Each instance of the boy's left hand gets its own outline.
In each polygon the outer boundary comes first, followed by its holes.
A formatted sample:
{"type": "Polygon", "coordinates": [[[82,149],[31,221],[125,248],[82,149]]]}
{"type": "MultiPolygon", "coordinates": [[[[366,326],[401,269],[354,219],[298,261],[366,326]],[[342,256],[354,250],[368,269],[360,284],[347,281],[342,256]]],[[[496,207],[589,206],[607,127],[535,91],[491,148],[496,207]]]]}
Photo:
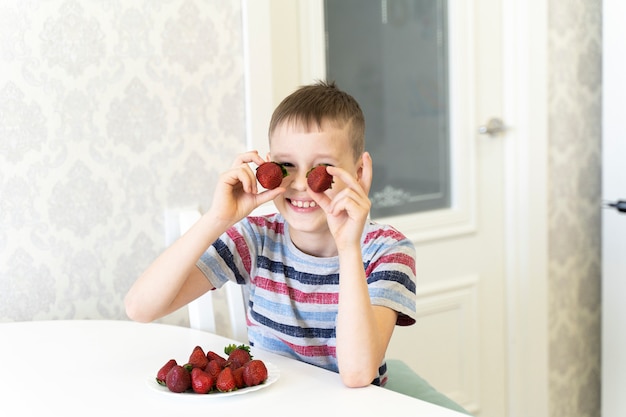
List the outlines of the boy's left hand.
{"type": "Polygon", "coordinates": [[[328,226],[335,240],[338,250],[349,245],[360,245],[364,226],[370,212],[371,204],[368,195],[372,180],[372,161],[369,152],[364,152],[362,158],[362,167],[357,177],[341,168],[332,166],[327,167],[327,172],[334,177],[335,181],[344,183],[345,187],[332,196],[332,189],[323,193],[316,193],[309,190],[310,195],[326,213],[328,226]]]}

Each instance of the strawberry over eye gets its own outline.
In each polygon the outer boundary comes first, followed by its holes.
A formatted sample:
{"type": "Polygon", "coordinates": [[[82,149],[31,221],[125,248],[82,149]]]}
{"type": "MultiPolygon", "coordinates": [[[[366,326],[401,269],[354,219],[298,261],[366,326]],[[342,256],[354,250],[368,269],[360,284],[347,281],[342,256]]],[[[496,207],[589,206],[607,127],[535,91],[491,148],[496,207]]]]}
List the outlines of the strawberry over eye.
{"type": "Polygon", "coordinates": [[[310,189],[315,192],[322,192],[332,187],[333,178],[327,171],[327,165],[320,165],[311,169],[307,174],[307,182],[310,189]]]}
{"type": "Polygon", "coordinates": [[[279,187],[282,182],[283,178],[287,176],[288,174],[284,167],[282,165],[275,162],[266,162],[261,165],[257,168],[256,177],[260,184],[265,188],[269,190],[279,187]]]}

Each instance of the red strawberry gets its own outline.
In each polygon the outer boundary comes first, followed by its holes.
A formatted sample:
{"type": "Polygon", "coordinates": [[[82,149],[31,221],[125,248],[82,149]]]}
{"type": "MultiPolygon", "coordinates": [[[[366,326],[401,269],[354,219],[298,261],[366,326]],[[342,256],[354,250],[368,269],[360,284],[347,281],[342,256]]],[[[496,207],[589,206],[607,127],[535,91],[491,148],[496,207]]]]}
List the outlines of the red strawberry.
{"type": "Polygon", "coordinates": [[[206,356],[209,362],[213,360],[216,360],[222,368],[223,367],[226,362],[226,359],[220,355],[213,351],[208,351],[206,356]]]}
{"type": "Polygon", "coordinates": [[[246,387],[243,376],[244,368],[245,367],[241,366],[233,370],[233,375],[235,382],[237,388],[242,388],[246,387]]]}
{"type": "Polygon", "coordinates": [[[189,358],[187,365],[189,365],[193,368],[199,368],[204,369],[208,363],[208,360],[203,350],[200,346],[195,346],[189,358]]]}
{"type": "Polygon", "coordinates": [[[333,177],[328,173],[326,169],[326,165],[320,165],[311,169],[307,174],[307,182],[310,189],[315,192],[319,193],[331,188],[333,181],[333,177]]]}
{"type": "Polygon", "coordinates": [[[267,162],[262,164],[258,167],[256,172],[256,176],[259,182],[264,188],[269,189],[273,189],[277,188],[281,184],[284,177],[288,175],[286,169],[281,165],[275,162],[267,162]]]}
{"type": "Polygon", "coordinates": [[[235,344],[231,344],[226,347],[224,352],[228,354],[228,362],[235,368],[242,366],[253,358],[249,351],[249,347],[245,345],[241,345],[237,346],[235,344]]]}
{"type": "Polygon", "coordinates": [[[266,367],[263,361],[259,360],[252,360],[245,364],[244,367],[243,375],[245,386],[253,386],[258,385],[262,383],[266,380],[268,376],[268,372],[266,367]]]}
{"type": "Polygon", "coordinates": [[[228,392],[237,389],[233,374],[233,370],[229,367],[227,367],[222,370],[218,376],[215,384],[217,389],[221,392],[228,392]]]}
{"type": "Polygon", "coordinates": [[[166,379],[166,385],[170,391],[178,393],[183,392],[190,388],[191,384],[191,379],[189,371],[185,368],[179,365],[174,365],[167,374],[166,379]]]}
{"type": "MultiPolygon", "coordinates": [[[[205,369],[205,371],[215,378],[217,378],[217,377],[221,371],[222,371],[223,367],[219,362],[218,360],[211,360],[207,365],[205,369]]],[[[224,359],[224,363],[226,362],[224,359]]]]}
{"type": "Polygon", "coordinates": [[[215,379],[210,375],[206,372],[199,368],[193,368],[191,372],[191,386],[194,392],[201,394],[206,394],[210,392],[213,387],[215,379]]]}
{"type": "Polygon", "coordinates": [[[167,374],[172,367],[176,365],[177,365],[177,361],[174,359],[170,359],[166,364],[161,367],[157,374],[156,379],[159,384],[165,386],[166,384],[166,378],[167,374]]]}

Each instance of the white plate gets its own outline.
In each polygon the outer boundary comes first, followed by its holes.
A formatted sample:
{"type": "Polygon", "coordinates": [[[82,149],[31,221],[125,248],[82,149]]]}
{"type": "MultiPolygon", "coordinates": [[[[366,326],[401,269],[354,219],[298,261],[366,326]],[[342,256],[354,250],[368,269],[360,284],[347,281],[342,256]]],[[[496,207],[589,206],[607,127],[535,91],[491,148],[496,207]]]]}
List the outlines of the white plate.
{"type": "Polygon", "coordinates": [[[280,373],[277,367],[266,361],[264,362],[268,371],[268,378],[264,383],[252,387],[248,387],[228,392],[213,391],[208,394],[197,394],[190,390],[182,393],[176,393],[169,390],[168,388],[157,383],[155,374],[150,376],[146,380],[146,385],[152,390],[162,394],[179,397],[190,398],[221,398],[236,395],[245,394],[267,388],[279,379],[280,373]]]}

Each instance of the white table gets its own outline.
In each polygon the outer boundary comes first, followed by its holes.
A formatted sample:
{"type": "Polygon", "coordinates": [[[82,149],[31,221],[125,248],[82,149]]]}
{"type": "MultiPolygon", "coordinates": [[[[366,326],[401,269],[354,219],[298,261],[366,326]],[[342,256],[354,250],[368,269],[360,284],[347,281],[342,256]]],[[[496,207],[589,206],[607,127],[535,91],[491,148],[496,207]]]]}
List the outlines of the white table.
{"type": "Polygon", "coordinates": [[[184,363],[195,345],[222,353],[225,346],[233,341],[216,335],[184,327],[159,324],[143,324],[126,321],[77,320],[73,321],[44,321],[0,323],[0,416],[72,416],[76,415],[103,416],[169,416],[220,415],[331,416],[335,415],[376,416],[402,416],[457,417],[462,414],[375,386],[353,389],[345,387],[337,374],[291,359],[253,348],[252,353],[258,358],[269,362],[280,370],[280,377],[275,383],[257,391],[239,395],[222,397],[214,393],[201,397],[189,394],[167,395],[151,390],[146,383],[168,359],[173,358],[184,363]]]}

